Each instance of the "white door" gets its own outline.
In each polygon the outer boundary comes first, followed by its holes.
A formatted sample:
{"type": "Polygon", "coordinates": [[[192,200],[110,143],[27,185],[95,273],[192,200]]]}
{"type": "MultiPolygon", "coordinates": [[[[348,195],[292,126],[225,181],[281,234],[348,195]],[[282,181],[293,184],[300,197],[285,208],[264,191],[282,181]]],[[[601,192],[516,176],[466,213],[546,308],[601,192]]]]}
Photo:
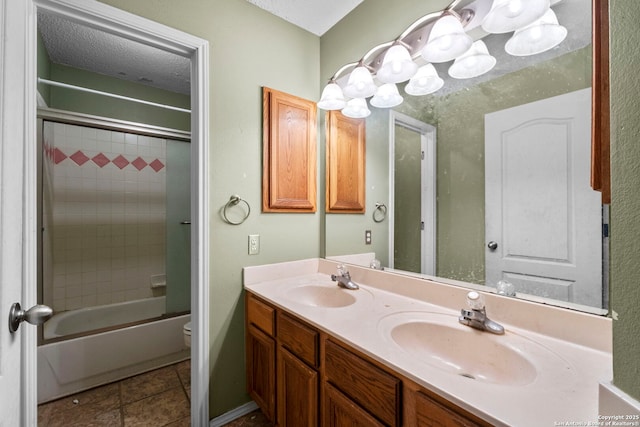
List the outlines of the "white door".
{"type": "Polygon", "coordinates": [[[36,327],[23,323],[14,334],[9,331],[8,322],[10,307],[15,301],[27,308],[36,303],[36,285],[35,168],[29,169],[35,165],[35,126],[31,129],[26,118],[29,113],[35,119],[35,99],[27,95],[36,93],[24,89],[35,86],[35,65],[30,67],[25,54],[28,44],[34,42],[27,36],[34,33],[32,24],[33,8],[30,1],[18,0],[0,0],[0,238],[0,402],[0,426],[29,426],[36,425],[36,327]]]}
{"type": "Polygon", "coordinates": [[[485,115],[485,190],[486,284],[493,287],[502,278],[514,283],[517,292],[537,295],[584,305],[602,307],[602,211],[600,194],[590,189],[590,120],[591,90],[586,89],[485,115]]]}

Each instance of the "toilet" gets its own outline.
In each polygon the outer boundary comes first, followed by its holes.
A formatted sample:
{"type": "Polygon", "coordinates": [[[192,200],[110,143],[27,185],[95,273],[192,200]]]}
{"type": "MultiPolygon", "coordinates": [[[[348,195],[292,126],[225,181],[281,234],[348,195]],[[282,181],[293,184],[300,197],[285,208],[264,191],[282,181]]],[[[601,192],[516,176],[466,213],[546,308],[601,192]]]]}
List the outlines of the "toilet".
{"type": "Polygon", "coordinates": [[[190,348],[191,346],[191,322],[187,322],[183,327],[183,331],[184,341],[186,347],[190,348]]]}

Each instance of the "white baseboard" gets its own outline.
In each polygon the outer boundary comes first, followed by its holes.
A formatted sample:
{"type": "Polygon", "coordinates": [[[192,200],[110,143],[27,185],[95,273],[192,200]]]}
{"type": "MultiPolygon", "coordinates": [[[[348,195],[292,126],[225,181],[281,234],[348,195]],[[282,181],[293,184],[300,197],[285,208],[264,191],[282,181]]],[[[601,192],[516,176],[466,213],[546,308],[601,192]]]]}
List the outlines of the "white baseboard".
{"type": "Polygon", "coordinates": [[[210,427],[220,427],[234,420],[255,410],[258,409],[258,405],[253,401],[251,401],[243,405],[225,413],[213,419],[209,423],[210,427]]]}

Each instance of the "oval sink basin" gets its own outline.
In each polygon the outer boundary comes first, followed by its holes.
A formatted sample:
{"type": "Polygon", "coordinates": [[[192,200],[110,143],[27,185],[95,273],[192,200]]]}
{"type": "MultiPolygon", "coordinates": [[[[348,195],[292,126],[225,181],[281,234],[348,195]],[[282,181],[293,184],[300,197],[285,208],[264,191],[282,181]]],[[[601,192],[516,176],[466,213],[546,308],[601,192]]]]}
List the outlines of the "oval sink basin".
{"type": "Polygon", "coordinates": [[[305,285],[287,291],[287,298],[301,304],[316,307],[343,307],[348,306],[356,302],[356,298],[352,292],[362,292],[362,290],[357,290],[353,291],[342,289],[337,286],[305,285]]]}
{"type": "Polygon", "coordinates": [[[531,383],[536,377],[536,369],[534,365],[515,349],[500,343],[497,339],[505,337],[491,336],[485,332],[461,329],[440,324],[421,321],[399,324],[391,330],[391,338],[397,345],[412,356],[432,366],[461,376],[480,381],[508,385],[523,385],[531,383]]]}

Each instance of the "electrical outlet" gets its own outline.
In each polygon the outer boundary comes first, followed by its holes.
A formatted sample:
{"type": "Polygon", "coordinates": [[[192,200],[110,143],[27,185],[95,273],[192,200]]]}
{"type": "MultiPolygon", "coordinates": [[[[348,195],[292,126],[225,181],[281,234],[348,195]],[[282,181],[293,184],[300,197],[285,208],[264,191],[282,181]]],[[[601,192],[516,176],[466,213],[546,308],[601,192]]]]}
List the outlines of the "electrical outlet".
{"type": "Polygon", "coordinates": [[[370,245],[372,242],[372,235],[371,230],[365,230],[365,243],[366,245],[370,245]]]}
{"type": "Polygon", "coordinates": [[[260,237],[258,234],[248,235],[248,254],[251,255],[255,255],[259,254],[260,248],[260,237]]]}

